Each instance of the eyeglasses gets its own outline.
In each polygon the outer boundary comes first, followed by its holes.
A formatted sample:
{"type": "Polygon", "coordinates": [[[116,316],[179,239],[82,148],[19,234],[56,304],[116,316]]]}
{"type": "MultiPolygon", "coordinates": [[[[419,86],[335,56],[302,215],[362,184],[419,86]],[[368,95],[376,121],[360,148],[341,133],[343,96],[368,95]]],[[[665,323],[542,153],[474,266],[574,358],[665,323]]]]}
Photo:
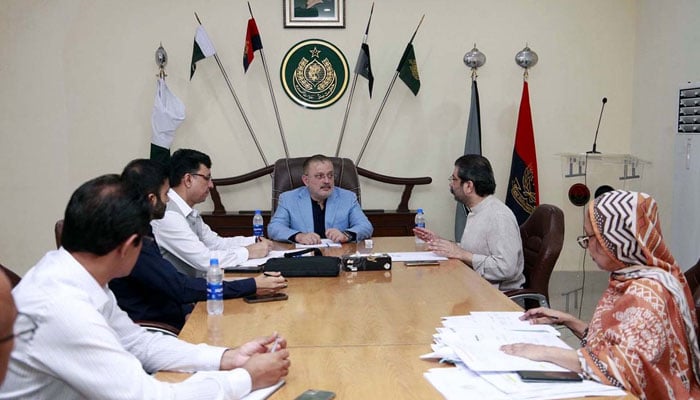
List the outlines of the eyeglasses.
{"type": "Polygon", "coordinates": [[[325,178],[332,180],[334,179],[334,172],[330,172],[326,174],[319,173],[312,176],[317,180],[322,180],[325,178]]]}
{"type": "Polygon", "coordinates": [[[212,176],[210,175],[205,175],[197,173],[190,173],[190,175],[198,176],[206,180],[206,181],[210,181],[212,178],[212,176]]]}
{"type": "Polygon", "coordinates": [[[595,236],[595,234],[591,234],[593,235],[584,235],[578,236],[576,240],[579,245],[584,249],[587,249],[589,245],[590,239],[590,238],[595,236]]]}
{"type": "Polygon", "coordinates": [[[20,312],[17,315],[13,328],[13,333],[7,336],[0,338],[0,343],[2,343],[16,338],[23,341],[30,341],[33,337],[36,330],[38,326],[34,320],[28,315],[20,312]]]}

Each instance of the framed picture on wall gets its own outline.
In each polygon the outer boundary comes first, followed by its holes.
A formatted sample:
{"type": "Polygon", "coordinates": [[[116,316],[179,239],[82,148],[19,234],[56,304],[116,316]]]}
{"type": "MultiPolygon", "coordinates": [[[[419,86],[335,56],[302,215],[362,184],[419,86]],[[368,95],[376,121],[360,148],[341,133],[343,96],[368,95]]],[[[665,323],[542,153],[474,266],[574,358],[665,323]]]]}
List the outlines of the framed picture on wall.
{"type": "Polygon", "coordinates": [[[284,28],[345,28],[345,0],[283,0],[284,28]]]}

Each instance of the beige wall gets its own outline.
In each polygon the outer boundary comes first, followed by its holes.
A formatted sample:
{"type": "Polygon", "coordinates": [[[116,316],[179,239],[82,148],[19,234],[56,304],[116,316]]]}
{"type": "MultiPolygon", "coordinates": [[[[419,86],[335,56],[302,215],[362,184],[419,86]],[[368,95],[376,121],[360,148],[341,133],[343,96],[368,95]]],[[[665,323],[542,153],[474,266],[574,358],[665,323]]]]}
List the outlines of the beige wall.
{"type": "MultiPolygon", "coordinates": [[[[497,177],[497,197],[504,198],[522,86],[522,71],[512,59],[527,44],[540,55],[540,63],[531,70],[529,81],[539,167],[541,201],[560,205],[567,214],[567,241],[558,269],[578,269],[582,255],[572,239],[580,230],[580,209],[570,205],[564,196],[571,182],[563,182],[559,153],[589,150],[603,96],[610,98],[601,128],[598,149],[610,153],[636,152],[655,163],[647,172],[654,178],[648,186],[661,191],[665,201],[670,188],[666,170],[655,171],[655,166],[673,152],[660,147],[675,117],[669,97],[698,61],[672,57],[666,50],[668,42],[678,41],[678,48],[696,47],[697,40],[687,40],[700,10],[694,2],[616,1],[565,1],[377,0],[369,40],[375,77],[375,95],[368,100],[365,81],[359,81],[341,155],[355,159],[391,79],[401,53],[422,14],[427,15],[414,42],[423,88],[415,98],[401,82],[397,82],[360,165],[386,175],[434,177],[433,185],[415,189],[410,208],[426,208],[428,226],[447,236],[452,235],[454,206],[445,181],[463,148],[469,102],[469,72],[461,59],[475,42],[488,59],[479,72],[484,154],[492,160],[497,177]],[[665,98],[657,100],[655,92],[664,92],[665,98]],[[677,17],[689,21],[682,27],[677,17]]],[[[169,55],[167,83],[187,106],[187,118],[178,131],[174,147],[193,147],[209,153],[214,160],[214,177],[235,176],[263,166],[214,60],[200,61],[195,79],[188,81],[196,10],[206,27],[270,162],[284,156],[259,55],[245,76],[242,71],[241,58],[247,15],[246,1],[59,1],[5,0],[0,2],[0,133],[3,227],[0,231],[0,261],[23,274],[53,244],[52,224],[61,216],[70,193],[82,182],[101,173],[118,172],[129,159],[147,156],[155,81],[154,51],[162,41],[169,55]]],[[[253,0],[252,5],[261,33],[291,156],[334,152],[347,98],[324,110],[306,110],[290,102],[279,85],[279,65],[284,54],[294,43],[307,38],[326,39],[339,47],[354,67],[371,0],[348,0],[346,29],[283,29],[281,1],[253,0]]],[[[230,209],[269,208],[269,183],[264,179],[225,196],[230,209]]],[[[363,205],[367,208],[392,208],[399,202],[398,190],[363,182],[363,205]]],[[[211,203],[204,203],[199,209],[211,210],[211,203]]]]}

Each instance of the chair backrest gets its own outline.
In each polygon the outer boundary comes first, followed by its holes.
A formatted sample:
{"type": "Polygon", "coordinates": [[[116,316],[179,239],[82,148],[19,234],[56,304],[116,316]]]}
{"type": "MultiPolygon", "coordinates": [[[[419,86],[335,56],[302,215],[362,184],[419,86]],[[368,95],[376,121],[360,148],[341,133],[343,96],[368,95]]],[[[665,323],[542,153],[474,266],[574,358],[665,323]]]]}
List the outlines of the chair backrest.
{"type": "Polygon", "coordinates": [[[699,323],[700,321],[700,258],[697,263],[683,273],[688,283],[689,288],[693,296],[695,302],[694,306],[699,323]]]}
{"type": "Polygon", "coordinates": [[[542,204],[537,207],[526,221],[520,227],[524,257],[525,289],[533,290],[544,295],[549,303],[548,289],[549,283],[552,272],[563,246],[565,221],[563,211],[554,205],[542,204]]]}
{"type": "Polygon", "coordinates": [[[21,279],[21,277],[11,270],[4,266],[0,264],[0,269],[8,278],[13,288],[18,284],[21,279]]]}
{"type": "MultiPolygon", "coordinates": [[[[302,177],[303,173],[303,163],[309,157],[301,157],[297,158],[285,158],[275,161],[272,182],[272,214],[276,209],[280,194],[286,191],[294,189],[303,185],[302,177]]],[[[357,195],[358,201],[361,205],[361,196],[358,173],[353,161],[347,158],[329,157],[333,163],[335,176],[334,181],[335,186],[353,191],[357,195]]]]}

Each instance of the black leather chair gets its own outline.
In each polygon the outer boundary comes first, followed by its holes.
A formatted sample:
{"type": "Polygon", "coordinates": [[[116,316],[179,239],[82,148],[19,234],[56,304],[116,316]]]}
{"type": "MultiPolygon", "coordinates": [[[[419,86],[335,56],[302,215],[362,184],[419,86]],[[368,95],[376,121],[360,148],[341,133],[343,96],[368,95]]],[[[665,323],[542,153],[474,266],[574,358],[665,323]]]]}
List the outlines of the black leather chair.
{"type": "Polygon", "coordinates": [[[526,280],[524,288],[505,292],[507,296],[516,301],[522,300],[526,309],[538,306],[549,307],[549,298],[548,289],[550,277],[563,246],[565,221],[563,211],[554,205],[542,204],[537,207],[526,221],[520,227],[524,257],[524,273],[526,280]]]}
{"type": "Polygon", "coordinates": [[[688,283],[690,290],[693,295],[694,301],[694,305],[699,323],[700,321],[700,258],[697,263],[683,273],[688,283]]]}
{"type": "Polygon", "coordinates": [[[20,281],[21,277],[14,272],[8,268],[0,264],[0,269],[8,278],[12,287],[14,288],[20,281]]]}

